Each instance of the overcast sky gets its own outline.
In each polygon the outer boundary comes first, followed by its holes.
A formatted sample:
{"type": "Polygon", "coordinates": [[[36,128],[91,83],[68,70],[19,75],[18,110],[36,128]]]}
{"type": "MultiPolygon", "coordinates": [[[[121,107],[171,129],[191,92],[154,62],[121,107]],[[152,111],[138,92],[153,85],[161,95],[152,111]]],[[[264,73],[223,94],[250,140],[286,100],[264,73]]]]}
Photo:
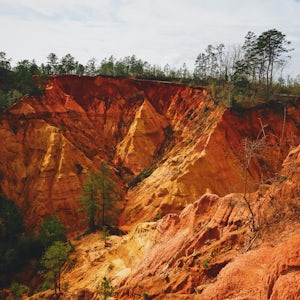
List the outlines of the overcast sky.
{"type": "Polygon", "coordinates": [[[259,34],[269,29],[275,28],[284,33],[295,50],[291,52],[292,60],[287,72],[294,77],[300,73],[300,0],[253,0],[249,1],[241,0],[0,0],[0,22],[1,44],[0,51],[4,51],[15,63],[22,59],[35,59],[39,63],[48,61],[46,58],[51,51],[61,57],[68,53],[84,64],[91,58],[96,57],[99,63],[103,58],[113,55],[118,58],[134,54],[138,57],[152,64],[164,65],[168,63],[172,66],[180,67],[185,61],[189,68],[193,68],[197,55],[204,50],[208,44],[216,44],[235,45],[242,44],[248,31],[252,31],[259,34]]]}

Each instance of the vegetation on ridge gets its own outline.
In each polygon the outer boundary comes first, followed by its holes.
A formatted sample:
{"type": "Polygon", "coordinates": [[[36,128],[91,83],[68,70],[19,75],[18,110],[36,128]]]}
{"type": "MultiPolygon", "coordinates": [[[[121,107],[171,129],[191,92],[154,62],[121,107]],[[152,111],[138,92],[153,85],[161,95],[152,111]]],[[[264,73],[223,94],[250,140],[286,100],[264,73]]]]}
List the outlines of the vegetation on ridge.
{"type": "Polygon", "coordinates": [[[24,95],[41,95],[42,87],[48,76],[56,74],[70,74],[94,76],[99,75],[117,77],[130,77],[177,82],[194,85],[200,84],[208,87],[216,101],[225,101],[227,105],[234,105],[245,100],[249,102],[257,98],[268,100],[275,94],[281,93],[294,94],[300,94],[300,80],[299,75],[294,79],[290,77],[283,79],[283,71],[290,58],[287,54],[294,49],[289,48],[290,43],[282,32],[275,29],[270,29],[257,36],[252,31],[247,33],[243,45],[226,49],[224,43],[214,46],[209,44],[204,52],[199,53],[195,61],[195,69],[190,71],[185,63],[179,69],[173,68],[167,64],[163,67],[151,64],[138,58],[134,55],[118,59],[112,56],[105,58],[98,65],[96,58],[92,58],[84,65],[76,60],[70,53],[60,58],[54,53],[50,53],[47,58],[47,62],[38,66],[35,60],[30,61],[26,59],[18,62],[16,66],[12,67],[10,58],[7,58],[6,53],[0,51],[0,112],[16,102],[24,95]]]}
{"type": "MultiPolygon", "coordinates": [[[[240,106],[239,101],[252,100],[257,97],[266,100],[271,100],[273,94],[279,91],[285,91],[295,93],[299,87],[300,82],[295,81],[290,85],[282,81],[275,82],[275,68],[283,68],[287,58],[282,57],[291,50],[287,47],[289,43],[283,34],[275,30],[271,30],[256,37],[252,32],[248,33],[240,54],[235,58],[234,63],[225,62],[225,48],[221,43],[218,47],[209,46],[206,52],[197,56],[195,73],[179,71],[176,76],[167,68],[163,69],[162,77],[152,77],[157,79],[181,81],[185,83],[201,84],[209,87],[216,102],[227,100],[230,105],[240,106]]],[[[12,201],[0,198],[0,268],[8,270],[7,276],[19,270],[32,257],[38,264],[46,280],[44,287],[51,288],[51,282],[58,296],[60,289],[60,276],[63,265],[68,259],[69,248],[63,225],[57,216],[45,216],[44,223],[40,226],[38,235],[30,234],[25,234],[22,213],[12,201]]],[[[52,53],[49,57],[49,66],[34,67],[35,62],[22,62],[28,67],[11,68],[10,63],[5,54],[1,53],[2,62],[0,67],[1,83],[0,89],[4,100],[4,108],[12,104],[11,99],[15,99],[24,94],[39,95],[41,91],[41,82],[37,78],[54,74],[100,75],[115,76],[134,76],[138,78],[152,78],[145,76],[144,69],[125,67],[133,65],[138,66],[140,62],[136,58],[123,60],[119,64],[112,58],[104,61],[99,68],[94,67],[95,74],[86,72],[84,66],[77,64],[74,70],[70,54],[59,62],[52,53]],[[23,77],[18,75],[22,71],[27,79],[22,83],[23,77]],[[16,98],[11,98],[11,92],[18,95],[16,98]]],[[[99,170],[91,171],[85,183],[80,201],[81,207],[86,217],[88,232],[93,232],[102,226],[104,246],[107,245],[108,228],[111,223],[111,218],[116,212],[117,191],[109,166],[102,162],[99,170]]],[[[244,140],[243,144],[245,159],[244,198],[251,214],[251,228],[254,232],[260,228],[255,225],[255,217],[248,194],[247,185],[249,166],[252,158],[259,158],[260,151],[264,149],[264,139],[244,140]]],[[[131,188],[153,173],[155,167],[145,169],[127,184],[131,188]]],[[[99,293],[109,296],[113,291],[110,281],[104,277],[102,284],[97,287],[99,293]]],[[[0,284],[7,287],[10,283],[17,296],[23,288],[20,284],[0,276],[0,284]]],[[[185,115],[185,120],[193,120],[197,112],[187,107],[185,115]]],[[[203,269],[210,270],[210,257],[202,263],[203,269]]],[[[286,111],[285,107],[281,138],[278,138],[280,144],[284,130],[286,111]]],[[[169,127],[164,136],[171,139],[173,132],[169,127]]],[[[207,236],[214,234],[211,228],[207,226],[207,236]]],[[[80,175],[83,167],[79,164],[75,164],[80,175]]],[[[203,112],[210,112],[208,106],[203,106],[203,112]]],[[[136,94],[136,99],[140,98],[142,94],[136,94]]],[[[148,299],[148,294],[144,292],[144,297],[148,299]]]]}

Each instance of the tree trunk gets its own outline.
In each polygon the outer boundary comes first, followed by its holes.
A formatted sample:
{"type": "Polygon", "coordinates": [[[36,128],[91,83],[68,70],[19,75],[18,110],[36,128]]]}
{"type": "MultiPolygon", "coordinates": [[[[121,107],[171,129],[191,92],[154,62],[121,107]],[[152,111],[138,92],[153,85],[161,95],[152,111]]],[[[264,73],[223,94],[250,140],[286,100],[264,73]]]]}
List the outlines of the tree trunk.
{"type": "Polygon", "coordinates": [[[106,225],[105,222],[105,200],[106,202],[105,196],[105,192],[104,179],[102,182],[102,190],[101,188],[102,196],[102,227],[106,225]]]}
{"type": "Polygon", "coordinates": [[[54,291],[56,298],[57,299],[58,299],[57,286],[58,286],[57,283],[57,277],[58,276],[54,275],[54,291]]]}

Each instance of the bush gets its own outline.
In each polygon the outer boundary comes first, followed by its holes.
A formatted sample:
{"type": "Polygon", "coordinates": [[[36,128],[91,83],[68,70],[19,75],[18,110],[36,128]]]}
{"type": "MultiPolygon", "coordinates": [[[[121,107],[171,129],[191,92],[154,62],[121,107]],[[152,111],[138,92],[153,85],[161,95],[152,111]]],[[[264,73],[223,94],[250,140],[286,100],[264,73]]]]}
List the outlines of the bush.
{"type": "Polygon", "coordinates": [[[208,258],[204,260],[202,264],[202,267],[206,269],[207,267],[208,269],[208,263],[209,265],[210,259],[208,258]]]}
{"type": "Polygon", "coordinates": [[[101,299],[106,300],[108,296],[109,297],[113,296],[114,291],[114,287],[111,285],[111,281],[104,277],[101,283],[101,285],[97,285],[97,292],[98,294],[103,296],[103,298],[101,299]]]}
{"type": "Polygon", "coordinates": [[[151,299],[150,298],[147,292],[143,292],[143,294],[142,295],[145,300],[151,299]]]}
{"type": "Polygon", "coordinates": [[[13,282],[11,286],[10,285],[10,289],[12,293],[13,299],[19,299],[23,296],[22,295],[30,293],[29,292],[29,288],[25,285],[14,282],[13,282]]]}
{"type": "Polygon", "coordinates": [[[67,240],[64,225],[56,215],[52,215],[54,216],[47,216],[44,222],[40,227],[39,232],[39,236],[38,238],[44,249],[45,249],[52,245],[54,242],[59,241],[66,242],[67,240]]]}
{"type": "Polygon", "coordinates": [[[41,290],[42,291],[48,290],[52,288],[52,285],[50,281],[49,280],[45,280],[42,285],[41,290]]]}
{"type": "MultiPolygon", "coordinates": [[[[41,256],[42,250],[33,233],[24,233],[23,215],[21,211],[15,203],[0,194],[0,270],[5,270],[5,272],[1,273],[0,289],[8,286],[16,274],[33,258],[38,258],[41,256]]],[[[16,289],[16,284],[12,287],[16,289]]]]}
{"type": "MultiPolygon", "coordinates": [[[[10,275],[15,273],[24,262],[24,257],[20,255],[21,253],[20,249],[22,242],[22,235],[24,231],[23,216],[21,211],[18,207],[13,201],[9,200],[4,197],[0,195],[0,269],[6,271],[4,275],[5,280],[9,281],[8,279],[10,275]]],[[[1,286],[4,282],[0,282],[1,286]]]]}

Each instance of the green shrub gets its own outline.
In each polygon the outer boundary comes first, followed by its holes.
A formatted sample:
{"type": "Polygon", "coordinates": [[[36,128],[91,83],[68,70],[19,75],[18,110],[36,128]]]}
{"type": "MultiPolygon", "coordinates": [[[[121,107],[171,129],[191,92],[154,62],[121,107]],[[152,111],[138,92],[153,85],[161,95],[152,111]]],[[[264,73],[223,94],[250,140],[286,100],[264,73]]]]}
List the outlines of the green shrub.
{"type": "Polygon", "coordinates": [[[150,298],[147,292],[143,292],[142,295],[145,300],[151,299],[150,298]]]}
{"type": "Polygon", "coordinates": [[[43,291],[48,290],[52,288],[52,285],[50,281],[49,280],[45,280],[42,285],[41,290],[43,291]]]}
{"type": "Polygon", "coordinates": [[[143,98],[143,97],[140,93],[136,93],[135,97],[137,101],[138,100],[142,100],[143,98]]]}
{"type": "Polygon", "coordinates": [[[63,224],[60,220],[56,215],[52,215],[54,216],[47,216],[44,222],[40,227],[39,232],[39,236],[38,238],[42,245],[44,249],[45,249],[52,245],[55,241],[59,241],[66,242],[67,238],[66,237],[65,229],[63,224]]]}
{"type": "Polygon", "coordinates": [[[111,281],[104,277],[100,285],[98,284],[96,288],[98,294],[103,296],[103,298],[101,299],[106,300],[108,296],[109,297],[113,296],[114,292],[114,288],[111,284],[111,281]]]}
{"type": "Polygon", "coordinates": [[[19,283],[13,282],[11,286],[10,287],[11,292],[14,299],[19,299],[23,296],[22,295],[30,293],[29,292],[29,288],[25,285],[19,283]]]}
{"type": "Polygon", "coordinates": [[[204,260],[202,264],[202,267],[206,269],[207,267],[208,269],[208,263],[209,265],[210,259],[208,258],[204,260]]]}

